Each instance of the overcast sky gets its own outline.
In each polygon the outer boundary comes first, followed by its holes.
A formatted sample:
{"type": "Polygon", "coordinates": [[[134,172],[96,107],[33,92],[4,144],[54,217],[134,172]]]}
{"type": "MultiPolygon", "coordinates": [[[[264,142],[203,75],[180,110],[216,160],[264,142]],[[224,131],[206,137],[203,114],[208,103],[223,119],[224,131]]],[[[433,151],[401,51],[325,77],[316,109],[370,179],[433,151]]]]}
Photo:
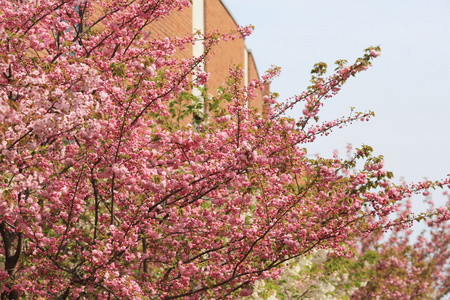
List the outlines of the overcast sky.
{"type": "MultiPolygon", "coordinates": [[[[352,105],[359,111],[373,110],[377,116],[369,122],[357,123],[335,132],[331,136],[318,139],[309,149],[310,154],[317,153],[328,158],[336,148],[344,156],[347,142],[359,147],[363,143],[374,147],[374,153],[385,155],[386,169],[394,172],[396,179],[404,177],[409,181],[421,181],[425,177],[432,179],[445,178],[450,172],[450,66],[450,1],[446,0],[395,0],[308,0],[222,0],[240,25],[251,24],[257,28],[246,42],[255,58],[260,75],[272,64],[282,67],[282,75],[272,83],[271,90],[280,94],[280,101],[299,93],[309,85],[310,71],[315,62],[323,61],[327,63],[330,71],[334,70],[334,62],[338,59],[347,59],[350,63],[363,54],[365,47],[381,45],[381,55],[373,63],[373,67],[351,79],[344,86],[340,94],[328,101],[320,114],[321,120],[329,120],[348,114],[352,105]]],[[[292,116],[299,116],[302,108],[293,111],[292,116]]]]}

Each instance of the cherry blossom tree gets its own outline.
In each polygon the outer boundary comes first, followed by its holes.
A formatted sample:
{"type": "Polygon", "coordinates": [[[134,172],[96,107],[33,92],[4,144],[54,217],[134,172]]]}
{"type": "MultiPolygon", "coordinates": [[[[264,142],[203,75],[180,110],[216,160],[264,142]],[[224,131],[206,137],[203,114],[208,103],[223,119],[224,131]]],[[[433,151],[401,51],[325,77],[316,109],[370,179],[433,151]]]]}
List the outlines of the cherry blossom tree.
{"type": "MultiPolygon", "coordinates": [[[[248,35],[251,27],[240,27],[229,33],[188,34],[179,38],[157,37],[151,33],[151,24],[190,5],[188,0],[141,0],[98,1],[60,0],[22,1],[0,0],[0,219],[1,299],[12,299],[40,297],[63,299],[168,299],[233,298],[252,295],[255,280],[278,277],[283,263],[325,247],[338,256],[352,256],[351,245],[353,238],[404,225],[415,219],[436,217],[444,221],[449,219],[448,210],[440,209],[421,215],[389,219],[399,201],[413,193],[448,184],[448,180],[397,187],[386,180],[393,175],[383,169],[382,158],[372,156],[370,146],[362,146],[351,159],[309,159],[305,147],[318,136],[361,119],[369,119],[373,114],[353,112],[347,117],[321,123],[318,113],[325,100],[338,92],[346,80],[369,67],[373,58],[379,55],[379,47],[370,47],[353,65],[338,60],[336,74],[326,77],[326,64],[317,64],[313,70],[312,84],[305,92],[280,104],[274,94],[264,97],[269,107],[266,115],[258,114],[246,105],[264,85],[257,78],[244,87],[240,68],[231,67],[228,86],[216,97],[199,101],[190,96],[192,87],[203,85],[209,76],[199,68],[219,42],[248,35]],[[176,60],[175,53],[197,41],[204,42],[205,51],[202,56],[176,60]],[[176,118],[189,115],[197,107],[202,114],[196,125],[185,125],[176,118]],[[365,162],[365,170],[342,176],[341,171],[353,168],[358,160],[365,162]],[[285,115],[294,106],[303,111],[304,116],[296,120],[285,115]],[[174,104],[192,101],[195,105],[180,106],[174,104]],[[220,106],[221,99],[227,99],[226,106],[220,106]]],[[[269,81],[278,74],[279,69],[273,67],[262,79],[269,81]]]]}

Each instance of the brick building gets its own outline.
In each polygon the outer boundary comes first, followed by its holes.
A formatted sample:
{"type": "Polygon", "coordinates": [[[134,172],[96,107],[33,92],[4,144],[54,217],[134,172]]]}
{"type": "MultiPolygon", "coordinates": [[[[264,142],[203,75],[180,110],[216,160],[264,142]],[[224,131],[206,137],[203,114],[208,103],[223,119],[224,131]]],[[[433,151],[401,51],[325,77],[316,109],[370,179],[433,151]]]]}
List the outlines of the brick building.
{"type": "MultiPolygon", "coordinates": [[[[179,12],[173,11],[170,16],[153,23],[151,26],[152,33],[170,37],[183,36],[187,33],[199,30],[202,32],[209,32],[218,29],[222,34],[237,29],[237,23],[229,11],[221,0],[192,0],[192,7],[179,12]]],[[[229,67],[232,65],[240,65],[244,71],[244,84],[246,84],[251,80],[259,77],[255,62],[252,54],[246,47],[244,39],[236,39],[231,41],[223,42],[218,46],[213,48],[213,54],[206,64],[201,66],[206,72],[210,73],[210,78],[206,85],[210,92],[214,93],[217,88],[224,85],[226,77],[229,75],[229,67]]],[[[200,56],[203,52],[203,46],[201,42],[198,42],[177,55],[181,58],[185,58],[193,56],[200,56]]],[[[264,103],[262,100],[262,93],[258,92],[258,97],[249,103],[249,106],[256,109],[259,113],[264,113],[264,103]]],[[[199,94],[198,89],[192,92],[199,94]]],[[[269,86],[266,86],[266,93],[269,86]]]]}

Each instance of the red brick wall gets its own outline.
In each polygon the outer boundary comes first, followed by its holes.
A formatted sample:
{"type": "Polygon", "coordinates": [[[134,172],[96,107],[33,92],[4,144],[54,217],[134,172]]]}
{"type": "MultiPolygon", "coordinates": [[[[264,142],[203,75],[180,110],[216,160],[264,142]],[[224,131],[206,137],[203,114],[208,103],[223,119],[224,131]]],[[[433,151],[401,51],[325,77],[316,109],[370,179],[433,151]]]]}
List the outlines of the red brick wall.
{"type": "MultiPolygon", "coordinates": [[[[206,71],[211,73],[207,86],[210,88],[210,92],[215,93],[216,88],[224,85],[226,78],[229,74],[229,69],[231,65],[239,65],[244,69],[244,55],[245,43],[243,39],[237,38],[237,39],[224,42],[214,48],[211,59],[206,62],[206,71]]],[[[221,2],[220,0],[205,0],[205,31],[209,32],[217,29],[221,32],[228,32],[236,29],[237,25],[221,2]]]]}
{"type": "MultiPolygon", "coordinates": [[[[145,28],[145,29],[149,31],[154,38],[158,38],[162,39],[165,37],[169,37],[173,38],[177,36],[182,37],[188,33],[192,33],[192,8],[184,8],[183,11],[172,11],[170,15],[166,17],[156,21],[154,21],[145,28]]],[[[192,57],[192,45],[188,44],[184,51],[178,51],[175,55],[176,58],[188,58],[192,57]]],[[[103,15],[101,6],[95,3],[94,4],[94,10],[91,15],[90,18],[94,20],[98,19],[99,17],[103,15]]],[[[97,26],[101,27],[104,25],[100,22],[97,26]]]]}
{"type": "MultiPolygon", "coordinates": [[[[161,39],[168,37],[172,38],[177,37],[182,37],[187,34],[192,32],[192,8],[186,8],[181,11],[172,11],[170,15],[164,18],[154,22],[148,26],[148,29],[155,38],[159,37],[161,39]]],[[[185,51],[176,51],[175,57],[179,59],[182,58],[188,58],[192,57],[192,44],[187,44],[185,51]]]]}
{"type": "MultiPolygon", "coordinates": [[[[248,60],[249,82],[253,80],[254,79],[258,79],[259,75],[256,66],[253,56],[251,52],[249,52],[248,59],[248,60]]],[[[264,110],[262,98],[263,94],[259,89],[257,93],[258,94],[257,98],[253,99],[255,100],[250,101],[249,106],[255,108],[258,113],[262,113],[265,112],[264,110]]]]}

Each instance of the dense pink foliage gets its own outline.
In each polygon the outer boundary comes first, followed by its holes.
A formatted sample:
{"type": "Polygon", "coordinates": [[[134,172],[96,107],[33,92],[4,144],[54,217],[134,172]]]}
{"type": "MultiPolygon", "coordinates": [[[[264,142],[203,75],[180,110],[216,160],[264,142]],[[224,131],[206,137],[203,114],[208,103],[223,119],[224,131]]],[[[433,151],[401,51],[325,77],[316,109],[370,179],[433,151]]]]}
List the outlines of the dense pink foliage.
{"type": "MultiPolygon", "coordinates": [[[[317,115],[324,100],[337,92],[349,77],[367,68],[380,49],[371,48],[354,65],[341,64],[335,75],[324,79],[324,65],[317,65],[311,88],[289,102],[278,104],[274,97],[264,98],[270,106],[266,116],[256,114],[245,105],[263,85],[258,79],[243,87],[242,72],[231,69],[228,112],[198,126],[172,126],[167,104],[195,85],[202,85],[209,75],[198,70],[198,65],[218,42],[251,33],[251,27],[242,27],[230,33],[204,35],[205,56],[182,60],[174,59],[174,52],[187,47],[197,38],[191,34],[174,39],[154,37],[145,26],[191,4],[188,0],[104,1],[20,1],[0,0],[0,227],[3,243],[0,254],[6,268],[0,272],[2,298],[16,299],[23,294],[76,299],[91,296],[100,299],[195,299],[245,296],[251,294],[251,285],[255,280],[278,275],[281,262],[321,247],[333,248],[337,255],[350,255],[345,243],[355,236],[366,235],[375,230],[409,223],[409,216],[390,221],[386,218],[395,210],[395,203],[415,192],[446,183],[427,183],[422,186],[397,187],[385,181],[389,173],[384,170],[380,159],[371,157],[369,147],[361,148],[352,160],[307,159],[304,148],[319,135],[326,135],[334,129],[371,116],[370,111],[319,124],[317,115]],[[341,171],[352,168],[356,159],[367,159],[366,169],[345,177],[341,171]],[[298,121],[283,117],[284,112],[296,104],[305,114],[298,121]],[[93,5],[103,8],[100,15],[94,18],[93,5]]],[[[429,213],[447,221],[450,215],[446,209],[429,213]]],[[[262,78],[269,80],[280,72],[275,67],[262,78]]]]}

